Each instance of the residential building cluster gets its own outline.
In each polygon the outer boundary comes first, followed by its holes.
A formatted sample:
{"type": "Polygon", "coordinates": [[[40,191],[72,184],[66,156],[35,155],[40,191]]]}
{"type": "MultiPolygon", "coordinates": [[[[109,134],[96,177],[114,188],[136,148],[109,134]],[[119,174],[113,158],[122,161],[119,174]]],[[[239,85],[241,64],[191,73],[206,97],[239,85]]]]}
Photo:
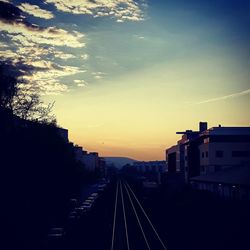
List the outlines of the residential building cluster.
{"type": "Polygon", "coordinates": [[[150,188],[154,188],[161,184],[161,178],[162,174],[166,172],[166,161],[137,161],[133,162],[133,169],[135,169],[137,177],[141,180],[144,187],[150,188]]]}
{"type": "Polygon", "coordinates": [[[20,118],[16,116],[11,115],[11,113],[7,111],[4,111],[3,115],[7,116],[6,117],[5,121],[9,121],[11,118],[11,123],[14,127],[27,128],[40,127],[38,126],[45,127],[49,127],[55,131],[63,140],[65,142],[69,144],[72,148],[74,152],[75,159],[86,171],[99,174],[104,174],[105,170],[105,162],[104,158],[100,157],[97,152],[89,152],[89,153],[77,145],[75,145],[71,142],[69,142],[68,134],[68,130],[64,128],[57,127],[52,125],[42,124],[36,122],[23,119],[20,118]]]}
{"type": "Polygon", "coordinates": [[[133,164],[133,166],[138,172],[145,173],[162,173],[166,171],[166,161],[135,161],[133,164]]]}
{"type": "Polygon", "coordinates": [[[81,164],[84,169],[89,172],[94,173],[101,175],[105,174],[106,168],[105,169],[106,166],[105,159],[99,156],[100,155],[96,152],[88,152],[84,150],[81,146],[75,145],[71,142],[69,142],[68,135],[68,130],[63,128],[56,128],[57,132],[65,142],[69,143],[73,149],[74,153],[75,159],[79,164],[81,164]]]}
{"type": "Polygon", "coordinates": [[[76,145],[74,146],[73,147],[76,161],[81,164],[87,171],[92,172],[101,173],[105,171],[105,162],[104,158],[98,156],[100,155],[96,152],[90,152],[88,153],[87,151],[83,150],[83,148],[77,145],[76,145]]]}
{"type": "Polygon", "coordinates": [[[208,128],[206,122],[200,122],[199,130],[197,131],[188,130],[181,132],[176,132],[183,135],[176,145],[175,145],[166,150],[167,173],[167,178],[172,180],[174,175],[179,182],[191,184],[193,187],[214,192],[226,197],[236,197],[240,199],[250,199],[250,127],[224,127],[220,125],[217,127],[208,128]]]}

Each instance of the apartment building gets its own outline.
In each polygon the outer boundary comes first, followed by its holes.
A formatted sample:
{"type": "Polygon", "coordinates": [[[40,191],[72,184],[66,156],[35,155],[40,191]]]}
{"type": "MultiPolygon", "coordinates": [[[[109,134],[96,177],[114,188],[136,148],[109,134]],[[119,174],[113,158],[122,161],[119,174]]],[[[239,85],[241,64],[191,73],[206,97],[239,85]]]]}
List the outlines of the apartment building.
{"type": "Polygon", "coordinates": [[[200,142],[198,146],[200,157],[200,174],[202,175],[215,172],[223,169],[236,166],[243,165],[250,163],[250,127],[224,127],[220,126],[218,127],[214,127],[207,130],[200,134],[199,137],[201,138],[200,142]]]}
{"type": "Polygon", "coordinates": [[[173,146],[166,150],[167,170],[168,173],[180,172],[184,177],[186,182],[189,182],[189,179],[195,176],[206,175],[206,174],[215,172],[232,167],[245,165],[250,162],[250,127],[224,127],[220,125],[218,127],[214,127],[207,129],[207,123],[201,121],[199,131],[186,130],[185,132],[177,132],[177,134],[182,134],[182,138],[173,146]]]}

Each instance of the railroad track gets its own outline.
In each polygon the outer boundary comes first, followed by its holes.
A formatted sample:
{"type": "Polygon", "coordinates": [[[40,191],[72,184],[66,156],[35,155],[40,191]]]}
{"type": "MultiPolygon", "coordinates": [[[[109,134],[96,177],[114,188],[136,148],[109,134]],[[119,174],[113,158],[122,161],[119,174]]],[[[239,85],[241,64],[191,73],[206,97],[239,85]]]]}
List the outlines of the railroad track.
{"type": "Polygon", "coordinates": [[[118,180],[116,184],[115,198],[114,207],[113,226],[111,244],[111,250],[141,250],[145,249],[154,250],[167,249],[165,241],[162,239],[153,223],[150,219],[145,209],[135,193],[131,187],[127,182],[122,180],[118,180]]]}

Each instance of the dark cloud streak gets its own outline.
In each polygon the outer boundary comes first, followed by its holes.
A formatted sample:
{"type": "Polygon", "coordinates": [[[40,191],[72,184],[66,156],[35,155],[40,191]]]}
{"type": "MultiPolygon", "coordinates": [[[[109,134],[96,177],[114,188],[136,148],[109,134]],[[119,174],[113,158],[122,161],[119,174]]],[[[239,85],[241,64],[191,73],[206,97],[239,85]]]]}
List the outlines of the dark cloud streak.
{"type": "Polygon", "coordinates": [[[9,3],[4,2],[0,1],[0,19],[10,22],[14,22],[22,20],[21,14],[21,10],[17,7],[9,3]]]}

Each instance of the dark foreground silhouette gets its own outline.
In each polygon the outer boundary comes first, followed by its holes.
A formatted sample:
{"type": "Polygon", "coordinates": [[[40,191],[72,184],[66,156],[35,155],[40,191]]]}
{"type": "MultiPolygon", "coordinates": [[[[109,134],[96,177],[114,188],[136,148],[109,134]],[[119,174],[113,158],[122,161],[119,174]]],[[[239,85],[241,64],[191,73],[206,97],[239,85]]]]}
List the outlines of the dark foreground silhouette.
{"type": "Polygon", "coordinates": [[[70,197],[79,195],[80,190],[80,186],[88,181],[90,181],[95,178],[84,172],[83,168],[75,162],[73,149],[71,144],[67,143],[58,133],[58,128],[52,125],[41,124],[23,120],[13,115],[7,109],[0,108],[0,160],[1,192],[1,222],[0,226],[1,230],[1,249],[40,249],[42,240],[44,239],[52,222],[59,221],[64,217],[68,209],[70,197]]]}

